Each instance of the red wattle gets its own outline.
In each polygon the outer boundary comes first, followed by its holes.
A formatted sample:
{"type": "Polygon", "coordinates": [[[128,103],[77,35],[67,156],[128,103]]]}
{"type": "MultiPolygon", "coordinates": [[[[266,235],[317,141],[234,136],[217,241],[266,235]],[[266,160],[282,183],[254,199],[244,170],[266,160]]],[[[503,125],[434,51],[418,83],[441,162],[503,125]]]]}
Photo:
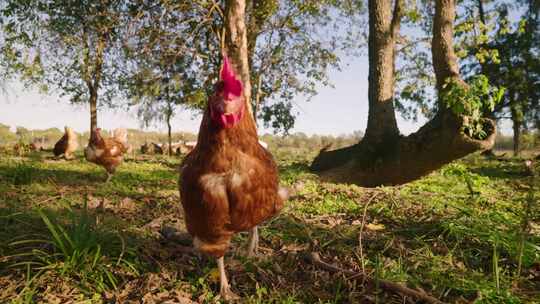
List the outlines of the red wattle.
{"type": "MultiPolygon", "coordinates": [[[[219,115],[216,120],[218,121],[221,126],[222,127],[226,128],[230,128],[234,126],[243,118],[244,112],[244,107],[242,107],[237,113],[223,114],[219,114],[219,115]]],[[[215,117],[214,115],[211,116],[215,117]]]]}

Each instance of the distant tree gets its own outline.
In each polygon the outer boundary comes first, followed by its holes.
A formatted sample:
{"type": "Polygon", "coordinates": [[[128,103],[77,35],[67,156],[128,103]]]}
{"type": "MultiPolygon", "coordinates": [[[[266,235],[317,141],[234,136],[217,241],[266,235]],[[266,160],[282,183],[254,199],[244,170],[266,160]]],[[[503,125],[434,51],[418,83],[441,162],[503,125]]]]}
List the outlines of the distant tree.
{"type": "Polygon", "coordinates": [[[30,140],[31,138],[31,134],[32,132],[26,128],[24,127],[18,126],[17,125],[15,134],[17,135],[19,141],[23,141],[25,142],[30,140]]]}
{"type": "Polygon", "coordinates": [[[492,112],[487,114],[497,120],[510,119],[513,125],[514,154],[519,155],[521,149],[522,133],[528,129],[535,126],[535,116],[538,111],[539,102],[540,56],[538,28],[538,1],[525,1],[513,2],[499,1],[474,1],[470,6],[477,6],[477,14],[471,13],[466,22],[474,25],[471,31],[471,26],[464,27],[464,38],[468,34],[478,38],[463,47],[464,59],[463,71],[468,74],[481,73],[487,76],[490,82],[496,85],[507,88],[501,103],[496,106],[492,112]],[[517,20],[511,20],[509,14],[519,14],[517,20]]]}
{"type": "Polygon", "coordinates": [[[189,108],[202,108],[202,97],[199,91],[202,85],[198,79],[205,79],[194,49],[197,38],[193,35],[196,29],[192,23],[193,16],[202,16],[191,10],[194,4],[187,2],[177,2],[158,1],[156,5],[144,3],[134,4],[134,11],[143,11],[131,29],[132,34],[129,42],[124,46],[125,68],[122,69],[123,73],[121,85],[126,97],[131,101],[131,105],[138,106],[138,115],[144,125],[148,126],[154,122],[165,122],[168,130],[168,154],[172,156],[172,120],[178,107],[189,108]]]}
{"type": "Polygon", "coordinates": [[[16,135],[10,131],[10,126],[6,125],[0,123],[0,144],[3,145],[13,142],[16,140],[16,135]]]}
{"type": "Polygon", "coordinates": [[[5,36],[5,43],[2,47],[2,52],[6,54],[11,66],[15,68],[23,81],[28,85],[38,85],[42,92],[54,90],[67,97],[74,103],[84,102],[90,105],[91,120],[90,129],[97,128],[97,105],[110,103],[116,94],[115,65],[121,39],[127,39],[120,28],[128,25],[125,2],[108,0],[49,1],[39,0],[20,1],[12,0],[5,0],[0,12],[1,25],[5,36]]]}

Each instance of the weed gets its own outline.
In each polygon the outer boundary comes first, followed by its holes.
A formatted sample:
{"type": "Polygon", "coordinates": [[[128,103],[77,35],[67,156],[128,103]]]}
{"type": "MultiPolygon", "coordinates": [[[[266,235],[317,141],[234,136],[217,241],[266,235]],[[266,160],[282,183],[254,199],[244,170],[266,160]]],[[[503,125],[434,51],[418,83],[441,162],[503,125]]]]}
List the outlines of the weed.
{"type": "Polygon", "coordinates": [[[38,210],[38,214],[49,233],[41,238],[24,238],[10,242],[9,246],[22,249],[22,252],[12,255],[11,259],[16,260],[9,267],[24,267],[28,269],[27,278],[30,274],[30,268],[34,271],[51,270],[60,276],[72,278],[79,283],[82,289],[91,292],[102,292],[111,288],[117,288],[119,280],[116,274],[120,268],[133,275],[138,274],[137,266],[123,257],[126,255],[124,241],[120,235],[116,236],[121,244],[120,248],[114,248],[118,242],[113,240],[114,234],[110,232],[100,231],[97,226],[95,217],[90,215],[86,207],[79,214],[69,208],[68,224],[64,225],[56,221],[42,209],[38,210]]]}

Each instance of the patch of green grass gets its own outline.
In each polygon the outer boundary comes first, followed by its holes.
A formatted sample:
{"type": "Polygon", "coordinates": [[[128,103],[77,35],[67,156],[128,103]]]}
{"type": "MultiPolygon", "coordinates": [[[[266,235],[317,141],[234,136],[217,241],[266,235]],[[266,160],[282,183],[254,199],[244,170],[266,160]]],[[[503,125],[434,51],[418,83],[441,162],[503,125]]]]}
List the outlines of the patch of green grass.
{"type": "Polygon", "coordinates": [[[51,270],[59,276],[75,280],[82,289],[90,293],[106,291],[111,288],[116,289],[119,283],[118,273],[122,272],[128,275],[135,276],[139,274],[139,267],[133,253],[126,249],[125,241],[121,235],[116,233],[99,229],[96,224],[96,218],[88,213],[87,209],[85,208],[79,212],[69,209],[67,223],[60,223],[56,217],[42,209],[38,209],[38,215],[47,229],[48,234],[38,235],[20,236],[7,244],[17,253],[10,255],[9,260],[14,260],[7,266],[12,268],[21,267],[28,270],[27,277],[32,272],[40,274],[45,270],[51,270]]]}
{"type": "MultiPolygon", "coordinates": [[[[262,249],[257,259],[243,257],[246,237],[243,233],[234,239],[224,261],[234,290],[249,303],[403,303],[403,296],[379,289],[375,283],[381,279],[404,283],[411,287],[419,287],[446,302],[499,303],[540,303],[540,279],[536,269],[540,263],[540,213],[537,196],[538,182],[525,175],[522,160],[512,159],[502,162],[484,159],[474,155],[448,165],[420,180],[401,186],[370,189],[322,182],[308,170],[310,159],[304,155],[278,154],[281,182],[294,189],[295,194],[278,216],[261,225],[260,232],[262,249]],[[367,274],[373,284],[331,273],[313,266],[303,258],[306,252],[318,251],[323,260],[343,268],[367,274]]],[[[177,185],[179,160],[159,157],[129,159],[121,165],[110,183],[104,184],[104,169],[80,159],[73,161],[53,161],[39,153],[29,157],[9,156],[0,159],[0,285],[6,285],[9,294],[0,293],[0,302],[27,303],[48,301],[45,297],[58,295],[70,290],[79,301],[121,302],[124,297],[152,299],[157,302],[178,301],[179,296],[205,303],[216,302],[219,290],[213,259],[202,258],[175,250],[177,245],[189,246],[190,240],[179,242],[163,239],[158,232],[166,224],[185,232],[177,185]]]]}
{"type": "Polygon", "coordinates": [[[7,167],[3,171],[3,178],[9,183],[16,185],[27,185],[32,183],[33,177],[33,167],[26,162],[22,161],[11,162],[7,163],[7,167]]]}

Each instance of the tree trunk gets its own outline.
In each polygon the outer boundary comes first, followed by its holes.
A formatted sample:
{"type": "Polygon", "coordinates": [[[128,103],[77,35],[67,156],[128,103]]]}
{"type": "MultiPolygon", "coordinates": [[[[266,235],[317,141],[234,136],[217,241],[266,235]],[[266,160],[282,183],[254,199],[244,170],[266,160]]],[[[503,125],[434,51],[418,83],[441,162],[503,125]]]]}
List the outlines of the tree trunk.
{"type": "MultiPolygon", "coordinates": [[[[249,29],[247,32],[247,46],[249,70],[251,73],[255,72],[253,68],[253,58],[254,58],[257,45],[257,40],[262,30],[262,26],[267,22],[271,15],[263,12],[267,8],[263,6],[269,1],[267,0],[251,0],[253,1],[248,1],[246,10],[247,18],[247,25],[249,29]]],[[[252,86],[252,93],[256,94],[252,102],[253,117],[256,120],[258,110],[260,107],[261,98],[260,97],[262,92],[261,85],[262,72],[260,69],[252,80],[256,82],[252,86]]]]}
{"type": "Polygon", "coordinates": [[[523,121],[522,120],[522,114],[519,108],[519,106],[515,104],[511,106],[511,112],[513,127],[513,155],[516,157],[520,156],[521,150],[521,133],[523,121]]]}
{"type": "Polygon", "coordinates": [[[90,96],[89,100],[90,108],[90,129],[91,131],[96,129],[97,127],[97,100],[98,96],[97,94],[97,90],[93,88],[90,88],[90,96]]]}
{"type": "Polygon", "coordinates": [[[171,120],[173,116],[174,112],[173,102],[171,101],[170,92],[170,75],[167,70],[165,80],[164,78],[165,84],[165,96],[167,104],[166,115],[166,120],[168,131],[168,156],[171,157],[172,155],[172,131],[171,120]]]}
{"type": "MultiPolygon", "coordinates": [[[[170,158],[172,155],[172,132],[171,119],[172,115],[168,114],[171,112],[167,113],[167,119],[166,117],[167,122],[168,134],[168,154],[170,158]]],[[[171,110],[170,107],[169,110],[171,110]]]]}
{"type": "Polygon", "coordinates": [[[253,118],[251,103],[251,86],[247,42],[247,37],[245,21],[246,1],[244,0],[226,0],[225,13],[225,51],[230,58],[236,70],[239,74],[244,87],[244,96],[246,104],[247,113],[253,118]]]}
{"type": "MultiPolygon", "coordinates": [[[[493,146],[485,150],[480,154],[488,158],[495,158],[496,156],[494,149],[494,144],[493,146]]],[[[487,111],[484,113],[484,117],[496,123],[497,119],[494,111],[487,111]]]]}
{"type": "Polygon", "coordinates": [[[485,27],[487,24],[485,16],[485,12],[483,2],[483,0],[477,0],[480,21],[482,22],[485,27]]]}
{"type": "Polygon", "coordinates": [[[402,0],[396,0],[394,9],[392,14],[392,0],[371,0],[369,3],[369,12],[370,16],[369,23],[369,79],[368,97],[369,102],[368,125],[366,130],[365,139],[366,143],[370,145],[373,150],[381,150],[384,146],[392,147],[399,135],[399,132],[396,121],[393,101],[394,95],[395,71],[395,51],[396,41],[399,31],[401,15],[402,0]]]}
{"type": "MultiPolygon", "coordinates": [[[[354,183],[363,186],[370,186],[402,184],[417,179],[450,162],[475,151],[487,149],[493,146],[495,135],[495,124],[490,120],[484,120],[485,130],[489,135],[485,140],[470,139],[463,131],[463,126],[468,118],[455,115],[446,109],[446,105],[440,104],[438,114],[415,133],[406,137],[400,136],[396,123],[393,105],[394,83],[395,49],[398,32],[402,6],[401,0],[396,1],[391,15],[391,0],[369,0],[370,27],[369,48],[370,67],[369,72],[369,104],[370,108],[366,136],[356,145],[332,151],[323,150],[314,160],[311,167],[325,179],[336,182],[354,183]]],[[[433,25],[432,55],[439,95],[443,92],[445,83],[449,78],[467,87],[460,77],[453,48],[453,24],[455,17],[455,0],[437,0],[433,25]]]]}
{"type": "Polygon", "coordinates": [[[82,77],[86,84],[89,91],[90,117],[90,131],[94,130],[98,127],[97,120],[97,108],[98,94],[102,73],[103,60],[106,43],[106,33],[100,33],[96,46],[96,54],[92,63],[90,63],[90,49],[88,33],[86,28],[83,28],[83,35],[82,37],[84,50],[83,63],[81,67],[82,77]],[[93,66],[92,73],[90,68],[91,64],[93,66]]]}

